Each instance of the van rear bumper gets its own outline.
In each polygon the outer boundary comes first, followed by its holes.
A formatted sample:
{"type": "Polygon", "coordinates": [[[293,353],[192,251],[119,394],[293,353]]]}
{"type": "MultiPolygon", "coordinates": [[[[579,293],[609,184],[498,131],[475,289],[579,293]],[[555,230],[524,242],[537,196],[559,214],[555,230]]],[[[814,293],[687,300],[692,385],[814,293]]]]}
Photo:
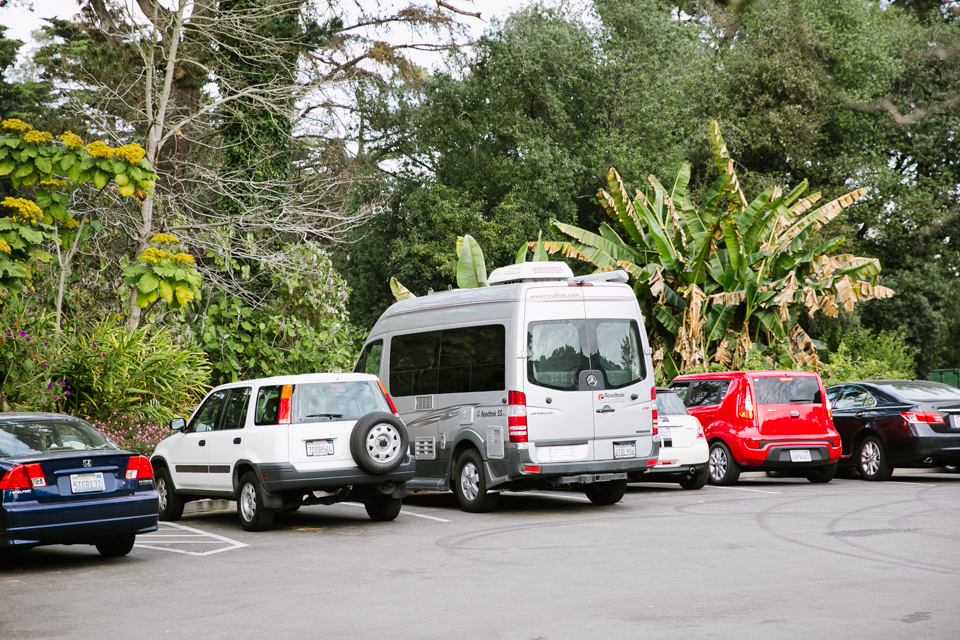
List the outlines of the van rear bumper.
{"type": "Polygon", "coordinates": [[[657,456],[641,457],[622,460],[582,461],[567,463],[547,464],[531,462],[528,451],[509,448],[504,459],[491,459],[486,462],[490,472],[487,486],[494,487],[509,483],[529,481],[553,484],[579,484],[624,479],[629,475],[636,475],[644,473],[656,463],[657,456]]]}

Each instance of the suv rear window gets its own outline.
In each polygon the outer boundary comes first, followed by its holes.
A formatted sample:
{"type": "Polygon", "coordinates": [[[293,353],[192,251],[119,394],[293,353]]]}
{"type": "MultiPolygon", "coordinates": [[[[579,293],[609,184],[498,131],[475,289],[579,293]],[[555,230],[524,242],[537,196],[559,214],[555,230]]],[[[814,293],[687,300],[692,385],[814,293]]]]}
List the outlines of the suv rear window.
{"type": "Polygon", "coordinates": [[[757,405],[812,404],[823,404],[819,384],[817,378],[810,376],[765,376],[753,378],[753,383],[757,398],[757,405]]]}
{"type": "Polygon", "coordinates": [[[683,403],[676,393],[658,390],[656,398],[658,414],[667,415],[689,415],[683,403]]]}
{"type": "Polygon", "coordinates": [[[294,421],[298,423],[337,420],[356,420],[370,412],[382,412],[391,413],[391,409],[377,383],[372,381],[349,381],[305,384],[300,385],[298,407],[294,421]]]}

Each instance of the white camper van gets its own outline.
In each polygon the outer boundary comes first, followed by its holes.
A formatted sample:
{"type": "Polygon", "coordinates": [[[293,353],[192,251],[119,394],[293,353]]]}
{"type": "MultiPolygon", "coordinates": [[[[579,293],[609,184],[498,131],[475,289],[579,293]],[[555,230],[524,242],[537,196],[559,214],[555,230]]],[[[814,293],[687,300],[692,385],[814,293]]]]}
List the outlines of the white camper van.
{"type": "Polygon", "coordinates": [[[354,370],[380,376],[407,427],[416,463],[416,477],[407,483],[408,492],[454,490],[465,511],[480,512],[494,509],[500,491],[580,485],[594,504],[612,504],[623,498],[628,476],[644,472],[657,463],[658,449],[654,376],[646,334],[637,300],[622,270],[576,278],[568,266],[560,262],[532,262],[495,269],[484,288],[444,291],[394,304],[377,320],[354,370]]]}

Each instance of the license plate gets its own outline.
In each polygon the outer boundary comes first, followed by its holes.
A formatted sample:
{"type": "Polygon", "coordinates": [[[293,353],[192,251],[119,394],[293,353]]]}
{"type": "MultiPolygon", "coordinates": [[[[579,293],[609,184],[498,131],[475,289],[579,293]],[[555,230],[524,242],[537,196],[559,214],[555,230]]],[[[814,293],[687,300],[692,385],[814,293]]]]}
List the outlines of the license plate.
{"type": "Polygon", "coordinates": [[[659,432],[662,440],[671,440],[672,438],[671,433],[671,429],[668,427],[660,427],[659,432]]]}
{"type": "Polygon", "coordinates": [[[312,441],[306,441],[306,455],[309,457],[334,455],[334,446],[332,440],[314,440],[312,441]]]}
{"type": "Polygon", "coordinates": [[[809,450],[791,450],[790,452],[791,462],[811,462],[811,455],[809,450]]]}
{"type": "Polygon", "coordinates": [[[614,459],[635,458],[636,456],[636,442],[624,442],[618,443],[614,442],[614,459]]]}
{"type": "Polygon", "coordinates": [[[97,492],[101,492],[105,491],[105,485],[102,472],[95,473],[75,474],[70,476],[71,490],[73,494],[97,492]]]}

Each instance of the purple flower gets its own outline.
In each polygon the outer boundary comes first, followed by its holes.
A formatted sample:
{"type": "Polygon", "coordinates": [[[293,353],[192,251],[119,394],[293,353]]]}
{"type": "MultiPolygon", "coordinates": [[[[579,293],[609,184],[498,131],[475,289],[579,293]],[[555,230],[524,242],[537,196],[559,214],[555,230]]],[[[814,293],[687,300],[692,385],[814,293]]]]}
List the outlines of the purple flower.
{"type": "Polygon", "coordinates": [[[66,396],[69,396],[70,395],[70,391],[68,389],[65,393],[66,396]]]}
{"type": "Polygon", "coordinates": [[[48,343],[46,342],[45,341],[44,346],[48,346],[48,343]]]}
{"type": "Polygon", "coordinates": [[[98,346],[96,344],[92,344],[92,347],[95,348],[98,346]]]}
{"type": "Polygon", "coordinates": [[[26,335],[25,331],[20,331],[19,333],[20,337],[25,337],[26,335]]]}
{"type": "Polygon", "coordinates": [[[26,341],[29,342],[32,340],[30,338],[26,338],[26,341]]]}
{"type": "Polygon", "coordinates": [[[59,384],[61,384],[61,386],[65,386],[66,382],[65,384],[65,381],[63,381],[59,384]]]}
{"type": "Polygon", "coordinates": [[[8,333],[7,332],[6,337],[12,337],[12,333],[8,333]]]}
{"type": "Polygon", "coordinates": [[[23,351],[23,353],[22,351],[23,355],[27,355],[27,351],[23,351]]]}
{"type": "Polygon", "coordinates": [[[52,389],[53,385],[53,383],[48,383],[48,387],[46,388],[51,389],[52,389]]]}
{"type": "Polygon", "coordinates": [[[102,354],[102,357],[105,357],[107,355],[104,351],[102,354]]]}

